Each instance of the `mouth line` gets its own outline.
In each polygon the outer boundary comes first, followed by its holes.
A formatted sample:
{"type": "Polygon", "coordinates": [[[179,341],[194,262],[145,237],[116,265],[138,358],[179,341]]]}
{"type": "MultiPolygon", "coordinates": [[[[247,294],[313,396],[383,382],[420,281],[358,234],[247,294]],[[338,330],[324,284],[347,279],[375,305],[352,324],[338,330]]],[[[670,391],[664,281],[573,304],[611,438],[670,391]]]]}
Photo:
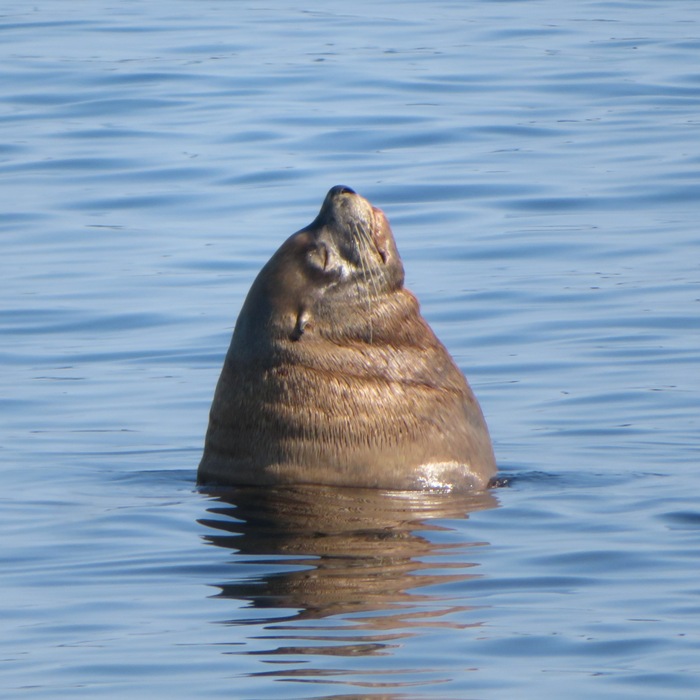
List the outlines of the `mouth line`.
{"type": "Polygon", "coordinates": [[[387,252],[384,246],[381,244],[379,236],[379,222],[378,220],[379,216],[383,216],[382,210],[376,207],[372,206],[372,215],[370,231],[371,238],[376,250],[385,266],[387,262],[387,252]]]}

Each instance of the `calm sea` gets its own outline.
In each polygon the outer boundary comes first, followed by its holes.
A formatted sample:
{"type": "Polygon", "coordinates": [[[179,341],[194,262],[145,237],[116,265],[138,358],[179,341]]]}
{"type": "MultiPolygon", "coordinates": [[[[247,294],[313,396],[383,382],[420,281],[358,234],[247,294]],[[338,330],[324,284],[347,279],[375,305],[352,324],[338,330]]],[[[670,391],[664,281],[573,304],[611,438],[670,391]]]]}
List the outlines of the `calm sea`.
{"type": "Polygon", "coordinates": [[[0,475],[0,694],[4,698],[166,698],[460,700],[700,698],[700,4],[695,0],[533,0],[296,2],[5,0],[0,8],[0,475]],[[350,185],[386,211],[423,312],[466,373],[483,405],[507,486],[477,497],[301,489],[221,497],[196,490],[195,476],[213,390],[240,305],[256,272],[286,236],[312,221],[329,186],[350,185]]]}

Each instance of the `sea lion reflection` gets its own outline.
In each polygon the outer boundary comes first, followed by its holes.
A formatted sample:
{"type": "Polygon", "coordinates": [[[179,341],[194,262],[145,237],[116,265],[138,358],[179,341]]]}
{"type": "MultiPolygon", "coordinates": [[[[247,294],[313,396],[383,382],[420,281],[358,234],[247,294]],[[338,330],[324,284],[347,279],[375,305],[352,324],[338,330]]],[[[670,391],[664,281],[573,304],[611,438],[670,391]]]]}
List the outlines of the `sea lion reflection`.
{"type": "MultiPolygon", "coordinates": [[[[451,530],[435,520],[465,519],[469,512],[495,507],[498,503],[491,492],[437,493],[415,492],[388,492],[371,489],[343,489],[315,486],[277,488],[246,488],[214,493],[218,500],[207,510],[212,516],[199,521],[217,532],[205,536],[207,543],[235,551],[235,580],[215,583],[220,589],[219,597],[249,601],[255,608],[285,608],[291,611],[284,619],[306,619],[358,612],[398,610],[399,615],[362,618],[363,627],[383,628],[403,626],[402,615],[412,616],[416,605],[435,596],[415,593],[418,588],[467,580],[479,576],[469,561],[469,549],[486,543],[464,541],[451,535],[447,544],[437,533],[451,530]]],[[[433,615],[445,615],[445,608],[433,610],[433,615]]],[[[415,618],[404,624],[416,627],[415,618]]]]}

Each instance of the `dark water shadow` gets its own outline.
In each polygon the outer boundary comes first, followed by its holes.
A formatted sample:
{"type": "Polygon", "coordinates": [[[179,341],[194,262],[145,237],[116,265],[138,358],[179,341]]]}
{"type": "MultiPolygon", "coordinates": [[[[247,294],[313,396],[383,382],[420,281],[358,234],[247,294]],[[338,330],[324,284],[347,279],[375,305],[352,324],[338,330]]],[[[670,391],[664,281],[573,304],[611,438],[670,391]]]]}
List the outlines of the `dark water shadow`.
{"type": "MultiPolygon", "coordinates": [[[[363,627],[401,627],[400,618],[387,618],[387,610],[411,616],[416,606],[435,602],[435,595],[418,589],[464,581],[477,576],[469,559],[469,549],[488,543],[468,541],[446,521],[465,520],[469,513],[498,506],[493,492],[455,494],[445,493],[387,492],[374,490],[317,487],[253,488],[206,492],[217,499],[200,522],[214,531],[204,537],[209,544],[233,551],[231,580],[214,584],[220,589],[217,597],[243,600],[256,609],[283,608],[287,614],[274,620],[278,622],[381,611],[381,618],[363,617],[363,627]]],[[[234,625],[262,621],[247,618],[229,621],[234,625]]],[[[432,609],[435,616],[445,615],[445,606],[432,609]]],[[[405,624],[415,625],[415,619],[405,624]]]]}

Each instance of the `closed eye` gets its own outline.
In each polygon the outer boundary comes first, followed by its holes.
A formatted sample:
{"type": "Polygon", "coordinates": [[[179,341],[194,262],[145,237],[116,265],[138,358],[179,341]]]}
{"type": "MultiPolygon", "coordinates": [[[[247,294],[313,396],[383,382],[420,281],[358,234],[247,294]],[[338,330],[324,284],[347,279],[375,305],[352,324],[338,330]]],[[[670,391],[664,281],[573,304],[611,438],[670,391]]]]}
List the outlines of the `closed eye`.
{"type": "Polygon", "coordinates": [[[327,247],[324,243],[320,242],[311,246],[307,251],[306,257],[310,265],[314,268],[320,271],[326,272],[329,264],[329,255],[327,247]]]}

